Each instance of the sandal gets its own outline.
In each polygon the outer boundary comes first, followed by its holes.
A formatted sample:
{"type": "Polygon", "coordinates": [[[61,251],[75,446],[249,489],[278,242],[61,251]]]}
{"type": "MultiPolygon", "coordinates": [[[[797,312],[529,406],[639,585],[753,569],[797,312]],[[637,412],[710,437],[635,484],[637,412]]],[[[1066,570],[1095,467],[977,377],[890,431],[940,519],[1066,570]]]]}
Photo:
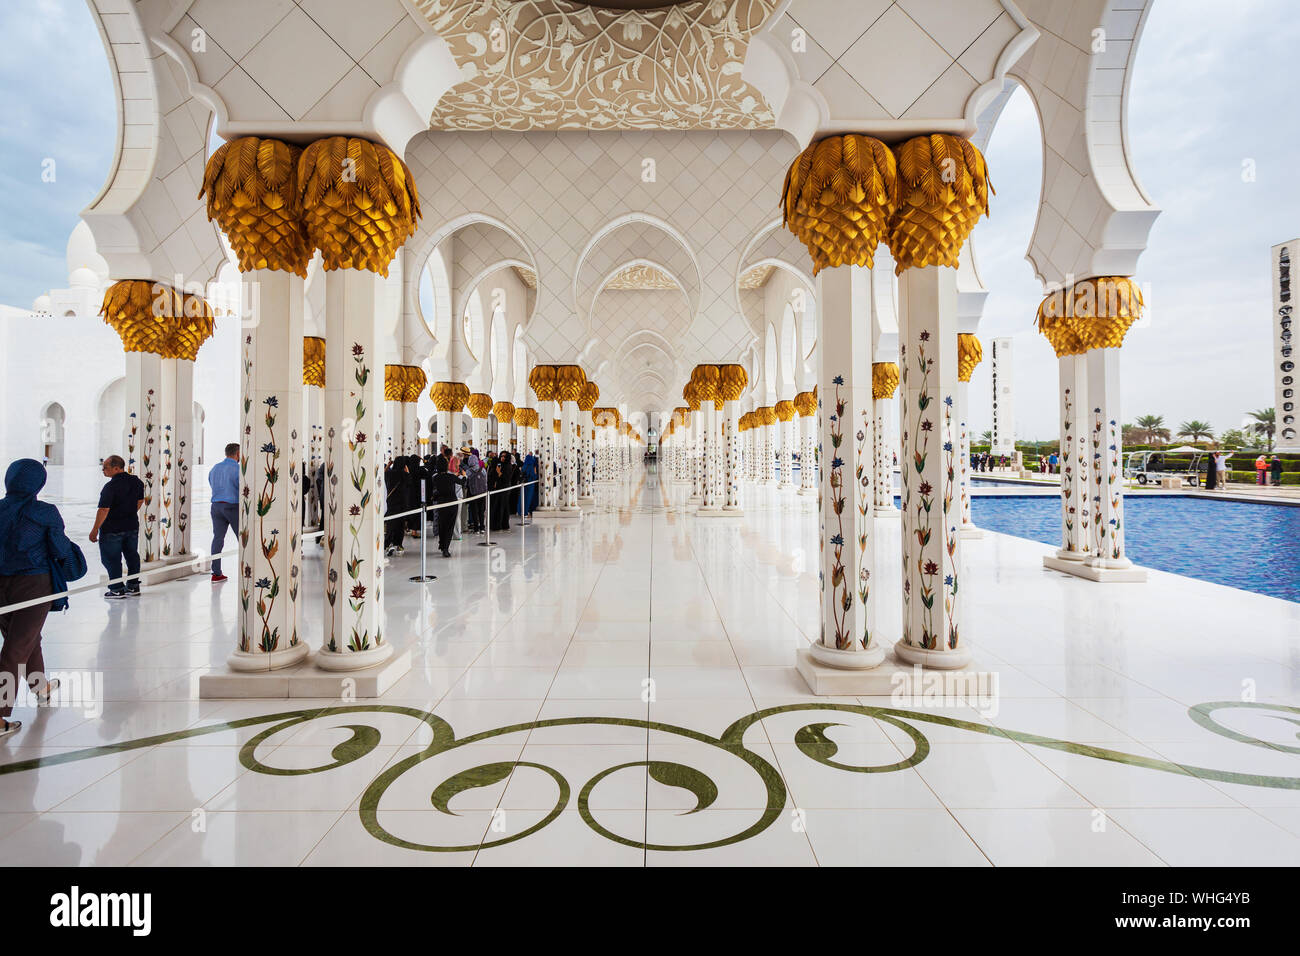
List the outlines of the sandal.
{"type": "Polygon", "coordinates": [[[17,732],[22,726],[22,722],[11,720],[4,718],[0,718],[0,738],[5,737],[17,732]]]}
{"type": "Polygon", "coordinates": [[[36,692],[34,694],[37,706],[49,705],[51,699],[52,693],[59,688],[61,681],[57,678],[52,678],[47,681],[43,692],[36,692]]]}

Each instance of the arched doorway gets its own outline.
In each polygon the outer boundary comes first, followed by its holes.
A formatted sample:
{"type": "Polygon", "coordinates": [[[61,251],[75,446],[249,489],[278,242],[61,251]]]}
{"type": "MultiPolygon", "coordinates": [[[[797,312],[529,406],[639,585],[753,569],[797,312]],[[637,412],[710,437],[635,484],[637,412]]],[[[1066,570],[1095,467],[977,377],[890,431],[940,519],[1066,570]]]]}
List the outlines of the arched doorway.
{"type": "Polygon", "coordinates": [[[97,459],[101,460],[110,455],[117,454],[126,457],[125,377],[119,377],[105,387],[98,400],[96,408],[97,424],[97,459]]]}
{"type": "Polygon", "coordinates": [[[54,402],[47,404],[41,414],[40,420],[42,455],[47,466],[60,466],[64,465],[65,445],[65,432],[66,414],[61,404],[54,402]]]}
{"type": "Polygon", "coordinates": [[[192,414],[192,439],[193,443],[192,454],[196,465],[203,465],[205,461],[205,422],[206,414],[203,408],[198,402],[194,402],[192,414]]]}

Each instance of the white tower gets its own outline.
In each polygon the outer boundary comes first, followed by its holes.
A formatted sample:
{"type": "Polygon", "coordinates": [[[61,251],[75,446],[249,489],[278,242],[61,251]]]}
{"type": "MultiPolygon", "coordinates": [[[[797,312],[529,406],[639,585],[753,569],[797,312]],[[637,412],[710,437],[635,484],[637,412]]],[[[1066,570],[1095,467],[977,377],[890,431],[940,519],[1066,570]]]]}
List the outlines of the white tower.
{"type": "Polygon", "coordinates": [[[1271,258],[1274,299],[1273,319],[1275,394],[1275,450],[1279,452],[1300,452],[1300,424],[1297,420],[1297,382],[1300,378],[1297,369],[1297,358],[1293,348],[1293,302],[1291,289],[1293,257],[1300,252],[1300,238],[1272,247],[1271,258]]]}
{"type": "Polygon", "coordinates": [[[1004,337],[992,339],[991,364],[992,392],[992,454],[1015,456],[1015,424],[1012,394],[1013,380],[1013,362],[1012,339],[1004,337]]]}

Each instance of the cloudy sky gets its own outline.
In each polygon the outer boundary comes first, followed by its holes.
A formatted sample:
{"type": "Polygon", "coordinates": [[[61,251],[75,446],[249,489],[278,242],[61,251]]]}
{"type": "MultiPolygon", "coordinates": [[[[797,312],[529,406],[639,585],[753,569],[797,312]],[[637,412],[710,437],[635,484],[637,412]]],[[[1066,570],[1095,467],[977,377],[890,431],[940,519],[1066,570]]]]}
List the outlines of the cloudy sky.
{"type": "MultiPolygon", "coordinates": [[[[1295,51],[1300,50],[1300,4],[1289,0],[1155,0],[1141,41],[1130,92],[1129,131],[1138,181],[1161,211],[1140,261],[1137,278],[1148,292],[1149,320],[1131,330],[1122,349],[1122,403],[1125,420],[1157,413],[1173,426],[1190,419],[1208,420],[1219,430],[1239,426],[1246,411],[1273,405],[1269,247],[1300,236],[1300,85],[1295,51]],[[1243,182],[1242,163],[1253,159],[1256,180],[1243,182]]],[[[1042,293],[1024,256],[1033,227],[1041,183],[1040,132],[1029,96],[1018,90],[994,131],[987,157],[995,188],[992,217],[975,232],[982,276],[990,291],[980,336],[1015,335],[1015,408],[1019,438],[1055,438],[1056,364],[1054,353],[1032,324],[1042,293]]],[[[991,426],[987,361],[972,376],[972,423],[978,433],[991,426]]]]}
{"type": "MultiPolygon", "coordinates": [[[[1161,210],[1137,276],[1149,293],[1150,321],[1131,331],[1123,349],[1123,416],[1161,414],[1172,425],[1197,417],[1221,429],[1238,426],[1247,410],[1273,405],[1268,247],[1300,235],[1300,91],[1294,51],[1300,50],[1300,3],[1284,0],[1156,0],[1144,34],[1131,89],[1129,127],[1138,179],[1161,210]],[[1242,165],[1253,160],[1255,181],[1243,181],[1242,165]]],[[[112,87],[99,36],[83,0],[8,0],[0,5],[0,84],[8,111],[0,138],[0,303],[25,307],[48,288],[65,286],[64,246],[79,211],[98,193],[112,159],[116,123],[112,87]],[[54,182],[41,178],[54,161],[54,182]]],[[[990,293],[980,336],[1015,335],[1016,418],[1020,438],[1055,437],[1056,359],[1031,324],[1042,293],[1024,257],[1033,225],[1041,181],[1041,149],[1036,117],[1027,96],[1018,92],[1005,111],[989,147],[988,160],[996,191],[992,216],[976,233],[983,277],[990,293]]],[[[977,432],[990,426],[987,361],[972,378],[972,424],[977,432]]]]}

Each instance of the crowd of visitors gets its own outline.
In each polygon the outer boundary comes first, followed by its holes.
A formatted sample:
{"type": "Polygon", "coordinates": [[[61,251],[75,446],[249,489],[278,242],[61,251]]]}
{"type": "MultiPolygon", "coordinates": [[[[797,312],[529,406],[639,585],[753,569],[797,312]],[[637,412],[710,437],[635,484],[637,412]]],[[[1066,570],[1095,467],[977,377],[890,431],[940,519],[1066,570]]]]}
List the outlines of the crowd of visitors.
{"type": "Polygon", "coordinates": [[[982,453],[972,453],[970,457],[970,466],[972,471],[985,472],[998,468],[1009,468],[1012,460],[1006,455],[995,456],[986,451],[982,453]]]}
{"type": "Polygon", "coordinates": [[[439,552],[450,558],[450,543],[460,530],[470,534],[509,531],[511,514],[528,519],[537,505],[536,485],[520,486],[537,480],[537,457],[504,451],[482,458],[477,448],[466,446],[456,452],[444,444],[437,455],[395,457],[386,467],[385,543],[387,556],[402,555],[406,536],[420,536],[419,509],[422,501],[429,506],[445,506],[466,498],[465,504],[454,507],[436,507],[430,514],[430,527],[437,529],[439,552]]]}

